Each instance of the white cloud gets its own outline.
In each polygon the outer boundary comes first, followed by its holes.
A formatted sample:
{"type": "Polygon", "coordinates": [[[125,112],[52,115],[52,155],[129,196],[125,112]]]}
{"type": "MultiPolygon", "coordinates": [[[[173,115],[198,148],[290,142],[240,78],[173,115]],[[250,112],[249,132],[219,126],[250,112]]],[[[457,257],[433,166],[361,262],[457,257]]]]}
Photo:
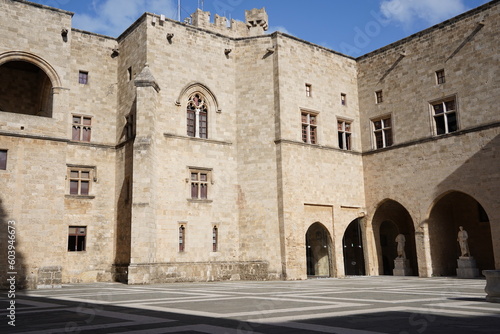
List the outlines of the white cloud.
{"type": "Polygon", "coordinates": [[[75,14],[73,20],[73,24],[76,28],[115,37],[123,32],[136,20],[145,12],[150,12],[164,15],[171,18],[175,17],[176,7],[173,0],[109,0],[99,1],[95,0],[92,2],[93,14],[75,14]]]}
{"type": "Polygon", "coordinates": [[[464,0],[389,0],[383,0],[380,5],[380,9],[383,15],[389,19],[396,22],[402,23],[406,28],[410,28],[415,21],[423,21],[428,24],[433,25],[457,15],[467,10],[467,6],[464,4],[464,0]]]}

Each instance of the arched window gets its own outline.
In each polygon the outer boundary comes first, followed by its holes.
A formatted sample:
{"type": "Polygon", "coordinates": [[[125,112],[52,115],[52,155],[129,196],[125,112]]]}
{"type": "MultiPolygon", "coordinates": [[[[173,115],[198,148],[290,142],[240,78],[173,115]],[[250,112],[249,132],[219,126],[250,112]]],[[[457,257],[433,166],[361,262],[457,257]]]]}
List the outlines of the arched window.
{"type": "Polygon", "coordinates": [[[208,110],[206,100],[202,94],[198,93],[193,93],[189,98],[187,105],[187,135],[191,137],[202,138],[208,138],[208,110]]]}

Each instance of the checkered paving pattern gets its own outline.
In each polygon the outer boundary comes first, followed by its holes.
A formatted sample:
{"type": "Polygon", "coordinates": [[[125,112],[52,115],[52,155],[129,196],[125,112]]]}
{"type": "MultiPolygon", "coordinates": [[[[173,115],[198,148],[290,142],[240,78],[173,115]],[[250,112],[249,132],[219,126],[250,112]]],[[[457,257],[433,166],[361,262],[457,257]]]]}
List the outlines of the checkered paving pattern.
{"type": "Polygon", "coordinates": [[[61,289],[27,291],[16,294],[16,327],[7,326],[6,307],[0,309],[0,333],[128,333],[132,334],[155,333],[215,333],[219,334],[282,333],[322,333],[355,334],[394,333],[400,334],[421,333],[500,333],[500,304],[485,302],[484,280],[463,280],[448,278],[382,277],[355,277],[343,279],[314,279],[303,281],[185,283],[139,286],[130,286],[114,283],[66,285],[61,289]]]}

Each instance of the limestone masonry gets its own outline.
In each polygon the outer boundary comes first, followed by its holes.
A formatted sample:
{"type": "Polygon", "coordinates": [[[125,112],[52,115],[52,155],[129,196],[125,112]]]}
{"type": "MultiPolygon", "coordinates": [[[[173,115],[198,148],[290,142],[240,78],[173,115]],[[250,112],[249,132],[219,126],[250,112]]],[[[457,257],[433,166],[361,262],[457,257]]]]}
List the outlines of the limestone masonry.
{"type": "Polygon", "coordinates": [[[267,34],[268,16],[263,8],[246,11],[246,22],[230,20],[197,9],[189,22],[179,22],[146,12],[117,39],[72,28],[72,13],[22,0],[0,0],[0,279],[5,285],[7,272],[16,271],[19,285],[29,288],[60,286],[65,283],[115,281],[137,284],[185,281],[243,280],[289,280],[356,275],[456,276],[458,259],[474,264],[471,273],[500,268],[500,117],[497,100],[500,95],[499,51],[500,1],[494,1],[356,59],[279,32],[267,34]],[[16,268],[8,268],[8,225],[15,221],[16,268]],[[471,260],[462,259],[457,237],[460,225],[467,233],[471,260]],[[398,257],[396,237],[404,234],[404,253],[398,257]]]}

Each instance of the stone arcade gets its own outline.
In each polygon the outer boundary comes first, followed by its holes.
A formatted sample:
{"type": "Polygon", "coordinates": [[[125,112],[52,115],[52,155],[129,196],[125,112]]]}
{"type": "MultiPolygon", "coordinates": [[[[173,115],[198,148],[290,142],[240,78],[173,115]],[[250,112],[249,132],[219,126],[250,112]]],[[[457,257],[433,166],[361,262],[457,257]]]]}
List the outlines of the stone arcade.
{"type": "MultiPolygon", "coordinates": [[[[4,231],[8,220],[16,221],[16,270],[25,287],[54,286],[70,282],[120,281],[135,284],[181,281],[305,279],[312,276],[341,277],[348,275],[392,275],[397,254],[396,236],[405,236],[403,273],[421,276],[455,276],[460,249],[455,236],[460,225],[468,232],[468,244],[479,271],[500,269],[500,115],[497,98],[500,94],[498,63],[500,12],[499,1],[494,1],[356,59],[279,32],[265,34],[269,22],[265,9],[246,11],[246,23],[228,19],[199,10],[194,13],[189,24],[146,13],[116,39],[72,28],[72,13],[20,0],[0,0],[0,217],[4,231]]],[[[2,232],[0,242],[4,250],[7,235],[2,232]]]]}

